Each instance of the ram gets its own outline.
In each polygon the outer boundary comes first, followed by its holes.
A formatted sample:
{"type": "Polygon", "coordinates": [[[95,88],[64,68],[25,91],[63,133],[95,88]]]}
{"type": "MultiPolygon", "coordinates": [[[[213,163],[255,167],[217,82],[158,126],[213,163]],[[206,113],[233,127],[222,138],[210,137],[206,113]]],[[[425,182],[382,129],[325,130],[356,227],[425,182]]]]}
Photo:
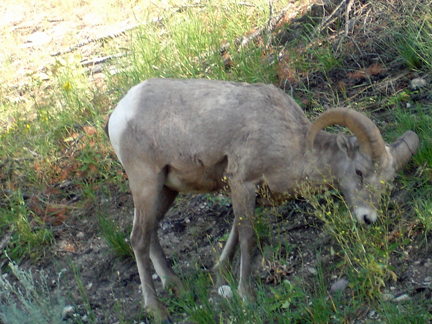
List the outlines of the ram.
{"type": "Polygon", "coordinates": [[[316,189],[330,183],[341,190],[352,212],[360,223],[373,223],[377,217],[377,210],[384,182],[394,179],[396,171],[402,168],[417,150],[419,143],[418,135],[409,130],[389,146],[385,144],[377,127],[367,116],[353,110],[339,108],[326,111],[312,124],[294,100],[273,85],[237,83],[220,81],[200,80],[148,79],[132,88],[120,102],[109,118],[106,130],[115,151],[128,176],[135,207],[131,242],[135,255],[144,296],[145,308],[154,315],[156,321],[170,323],[168,312],[157,298],[151,272],[151,261],[165,288],[171,285],[177,294],[182,292],[182,285],[168,263],[157,236],[158,225],[179,192],[210,193],[229,186],[235,218],[228,240],[214,269],[218,285],[225,284],[224,276],[234,255],[236,245],[240,244],[241,255],[238,293],[246,300],[254,300],[254,292],[250,283],[251,261],[256,239],[252,221],[255,207],[257,187],[265,185],[272,195],[297,193],[305,184],[316,189]],[[323,131],[325,127],[335,124],[348,127],[354,135],[334,134],[323,131]]]}

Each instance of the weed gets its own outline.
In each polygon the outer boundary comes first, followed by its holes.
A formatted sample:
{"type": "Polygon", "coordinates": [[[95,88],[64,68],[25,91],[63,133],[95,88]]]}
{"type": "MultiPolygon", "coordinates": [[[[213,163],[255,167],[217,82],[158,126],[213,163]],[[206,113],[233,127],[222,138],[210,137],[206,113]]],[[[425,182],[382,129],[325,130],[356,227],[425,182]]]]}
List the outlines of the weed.
{"type": "Polygon", "coordinates": [[[21,323],[25,324],[36,323],[40,324],[49,323],[58,324],[63,323],[62,314],[65,304],[65,300],[60,294],[59,289],[53,292],[48,288],[47,279],[47,275],[41,270],[36,280],[31,271],[27,272],[19,268],[13,261],[9,261],[9,267],[18,282],[12,284],[5,273],[0,276],[0,318],[3,324],[14,324],[21,323]]]}
{"type": "MultiPolygon", "coordinates": [[[[337,253],[341,258],[337,268],[345,269],[351,280],[354,289],[364,297],[373,299],[380,295],[381,288],[385,287],[385,282],[389,279],[396,280],[396,276],[389,264],[389,254],[391,251],[388,242],[382,239],[386,233],[388,233],[389,222],[383,215],[376,224],[367,228],[358,225],[346,206],[343,199],[338,192],[336,194],[337,200],[334,200],[330,191],[325,191],[321,199],[305,194],[309,197],[309,201],[313,208],[314,215],[324,222],[325,229],[337,243],[340,249],[337,253]]],[[[387,207],[383,205],[383,210],[387,207]]],[[[385,196],[382,200],[386,201],[385,196]]]]}

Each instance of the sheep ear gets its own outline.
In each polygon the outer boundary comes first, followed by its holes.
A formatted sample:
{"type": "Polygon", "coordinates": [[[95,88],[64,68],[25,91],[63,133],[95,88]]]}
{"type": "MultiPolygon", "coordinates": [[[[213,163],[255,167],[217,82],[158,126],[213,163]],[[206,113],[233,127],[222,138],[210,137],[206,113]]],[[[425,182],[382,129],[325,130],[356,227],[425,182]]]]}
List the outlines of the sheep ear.
{"type": "Polygon", "coordinates": [[[358,146],[358,142],[356,137],[354,136],[347,137],[347,136],[338,133],[337,138],[337,144],[340,150],[342,150],[347,156],[352,157],[354,149],[358,146]]]}

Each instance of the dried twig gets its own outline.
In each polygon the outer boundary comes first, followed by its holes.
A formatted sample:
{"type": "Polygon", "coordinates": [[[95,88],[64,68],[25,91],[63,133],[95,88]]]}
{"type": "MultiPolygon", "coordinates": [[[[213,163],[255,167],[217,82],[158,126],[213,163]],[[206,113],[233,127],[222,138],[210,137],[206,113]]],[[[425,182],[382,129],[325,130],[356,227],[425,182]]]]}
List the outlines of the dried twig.
{"type": "Polygon", "coordinates": [[[109,56],[96,58],[91,60],[85,60],[81,62],[81,65],[84,67],[92,65],[95,65],[103,63],[107,61],[115,58],[119,58],[127,55],[127,53],[121,53],[119,54],[111,55],[109,56]]]}
{"type": "Polygon", "coordinates": [[[42,159],[42,156],[26,147],[23,147],[23,149],[29,152],[33,157],[37,158],[42,159]]]}
{"type": "Polygon", "coordinates": [[[333,11],[329,16],[325,17],[323,17],[323,19],[322,23],[315,28],[315,31],[319,33],[320,32],[327,27],[337,19],[340,15],[342,11],[346,7],[347,3],[346,1],[352,1],[350,0],[343,0],[333,11]]]}
{"type": "MultiPolygon", "coordinates": [[[[122,29],[106,35],[101,36],[101,37],[90,39],[81,43],[75,45],[64,50],[57,52],[51,54],[51,56],[57,56],[71,52],[79,48],[91,43],[105,40],[106,39],[110,39],[115,38],[121,35],[130,30],[134,29],[138,27],[147,24],[145,23],[139,23],[134,25],[128,26],[122,29]]],[[[157,18],[159,22],[159,20],[161,19],[157,18]]]]}
{"type": "Polygon", "coordinates": [[[348,37],[349,27],[349,23],[350,21],[349,16],[354,0],[347,0],[347,7],[345,11],[345,37],[348,37]]]}
{"type": "MultiPolygon", "coordinates": [[[[79,48],[94,42],[102,41],[106,39],[110,39],[118,37],[126,32],[141,26],[147,25],[150,22],[141,22],[143,23],[138,23],[124,28],[112,33],[96,38],[90,39],[86,41],[77,44],[64,50],[57,52],[51,54],[51,56],[57,56],[71,52],[79,48]]],[[[173,12],[181,12],[188,8],[195,7],[203,7],[203,5],[197,4],[192,5],[186,5],[178,8],[173,12]]],[[[162,17],[155,17],[150,23],[158,23],[162,21],[162,17]]],[[[243,5],[248,5],[247,3],[243,3],[243,5]]]]}

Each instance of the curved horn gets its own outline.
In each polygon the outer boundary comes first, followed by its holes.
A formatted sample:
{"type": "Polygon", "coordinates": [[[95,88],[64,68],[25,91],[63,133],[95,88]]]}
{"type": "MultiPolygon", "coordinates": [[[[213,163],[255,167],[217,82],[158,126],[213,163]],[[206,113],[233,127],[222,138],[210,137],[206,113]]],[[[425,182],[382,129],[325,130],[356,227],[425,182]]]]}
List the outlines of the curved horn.
{"type": "Polygon", "coordinates": [[[401,169],[411,158],[416,152],[419,146],[419,138],[417,134],[411,131],[406,131],[402,136],[398,138],[391,144],[392,152],[393,157],[395,161],[396,170],[401,169]]]}
{"type": "Polygon", "coordinates": [[[320,115],[318,119],[312,124],[306,135],[306,141],[307,149],[312,150],[315,138],[319,131],[328,126],[336,124],[347,127],[352,131],[357,138],[362,152],[371,156],[372,161],[379,161],[385,154],[385,144],[377,127],[368,117],[354,110],[345,108],[335,108],[327,111],[320,115]]]}

